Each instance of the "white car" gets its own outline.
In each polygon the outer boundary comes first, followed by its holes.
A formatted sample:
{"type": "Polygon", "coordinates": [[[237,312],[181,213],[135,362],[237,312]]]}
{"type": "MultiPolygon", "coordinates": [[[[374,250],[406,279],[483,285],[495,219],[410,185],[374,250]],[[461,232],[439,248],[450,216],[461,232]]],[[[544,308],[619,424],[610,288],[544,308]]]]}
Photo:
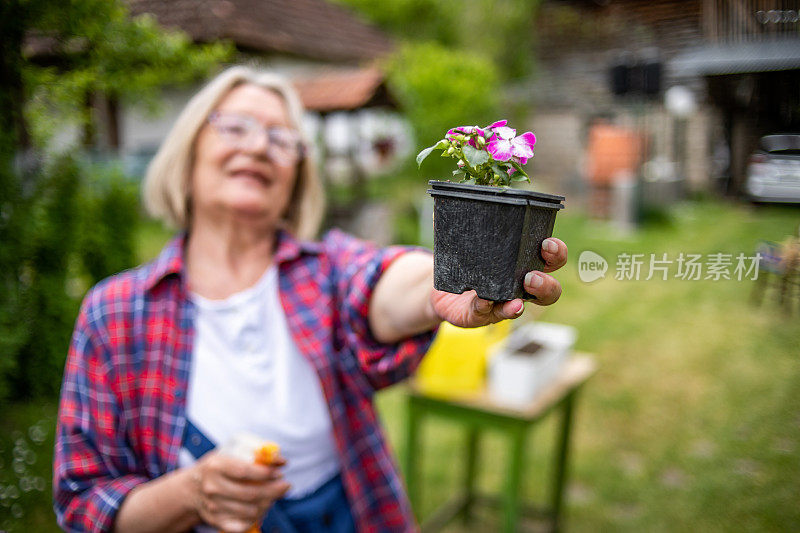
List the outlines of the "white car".
{"type": "Polygon", "coordinates": [[[751,201],[760,202],[800,203],[800,134],[765,135],[760,142],[762,149],[755,152],[751,155],[747,172],[746,191],[751,201]]]}

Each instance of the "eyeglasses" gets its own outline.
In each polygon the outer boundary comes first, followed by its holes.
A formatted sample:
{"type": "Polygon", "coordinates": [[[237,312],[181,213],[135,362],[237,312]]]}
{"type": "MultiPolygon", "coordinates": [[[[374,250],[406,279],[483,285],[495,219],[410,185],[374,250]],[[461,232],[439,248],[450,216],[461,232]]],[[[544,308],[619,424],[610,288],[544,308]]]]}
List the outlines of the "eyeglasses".
{"type": "Polygon", "coordinates": [[[277,164],[283,166],[290,166],[296,164],[304,153],[304,146],[297,131],[283,126],[273,126],[266,128],[252,116],[230,113],[212,112],[208,118],[208,122],[222,139],[232,147],[245,150],[252,150],[261,140],[260,134],[266,134],[267,143],[266,154],[277,164]]]}

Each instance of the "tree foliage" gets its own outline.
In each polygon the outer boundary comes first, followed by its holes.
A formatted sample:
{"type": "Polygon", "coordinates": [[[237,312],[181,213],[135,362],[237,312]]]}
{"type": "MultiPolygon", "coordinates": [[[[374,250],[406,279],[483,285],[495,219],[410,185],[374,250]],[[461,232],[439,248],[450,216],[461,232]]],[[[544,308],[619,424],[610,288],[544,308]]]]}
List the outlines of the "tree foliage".
{"type": "Polygon", "coordinates": [[[207,75],[216,64],[230,55],[233,47],[226,44],[196,46],[182,33],[162,30],[151,17],[131,18],[120,0],[3,0],[0,4],[0,168],[0,355],[0,400],[44,397],[56,395],[81,291],[74,283],[81,279],[93,282],[133,264],[133,241],[139,216],[137,195],[118,175],[89,180],[97,170],[80,163],[80,157],[47,153],[43,148],[55,125],[71,119],[79,124],[91,123],[87,102],[95,93],[120,102],[153,104],[162,86],[185,83],[207,75]]]}
{"type": "Polygon", "coordinates": [[[68,269],[76,234],[80,179],[78,168],[70,158],[64,158],[54,162],[34,185],[35,192],[25,204],[26,219],[25,240],[17,247],[19,279],[13,294],[18,298],[15,306],[7,307],[4,301],[3,310],[14,314],[3,318],[9,319],[3,330],[14,332],[10,337],[16,341],[9,353],[15,355],[15,370],[5,382],[11,397],[16,398],[54,396],[58,391],[58,377],[63,370],[63,363],[70,330],[77,310],[77,302],[65,293],[68,269]]]}
{"type": "Polygon", "coordinates": [[[481,124],[494,121],[499,99],[498,81],[499,75],[492,63],[480,55],[468,55],[432,42],[404,44],[388,64],[389,80],[398,97],[405,105],[404,109],[415,128],[420,144],[429,145],[441,138],[448,129],[460,125],[481,124]]]}
{"type": "MultiPolygon", "coordinates": [[[[416,132],[418,145],[425,146],[439,140],[450,127],[488,123],[500,118],[502,92],[506,83],[530,75],[532,68],[532,22],[537,0],[476,0],[469,2],[456,2],[452,0],[390,0],[379,2],[368,0],[336,0],[360,13],[369,20],[395,36],[400,44],[388,63],[389,83],[416,132]]],[[[445,171],[447,164],[426,163],[428,171],[434,175],[445,171]]]]}
{"type": "Polygon", "coordinates": [[[86,105],[87,97],[97,94],[128,104],[140,104],[152,109],[157,106],[160,90],[166,85],[183,85],[204,77],[219,63],[233,55],[233,46],[228,43],[214,43],[201,46],[194,45],[186,34],[178,31],[167,31],[160,27],[152,16],[146,14],[131,18],[125,6],[118,1],[100,0],[73,0],[69,2],[40,0],[28,2],[47,5],[32,22],[36,31],[30,36],[32,41],[51,46],[47,55],[57,57],[53,65],[33,57],[24,63],[22,74],[27,92],[26,111],[35,139],[41,144],[49,138],[54,124],[62,125],[68,122],[83,124],[91,123],[92,118],[86,105]],[[59,121],[51,120],[55,114],[59,121]]]}
{"type": "Polygon", "coordinates": [[[538,0],[472,0],[468,2],[449,0],[389,0],[378,2],[371,0],[335,0],[356,10],[372,22],[404,41],[419,42],[433,41],[443,47],[469,55],[477,55],[487,58],[497,67],[501,82],[525,77],[531,73],[533,44],[533,22],[538,0]]]}

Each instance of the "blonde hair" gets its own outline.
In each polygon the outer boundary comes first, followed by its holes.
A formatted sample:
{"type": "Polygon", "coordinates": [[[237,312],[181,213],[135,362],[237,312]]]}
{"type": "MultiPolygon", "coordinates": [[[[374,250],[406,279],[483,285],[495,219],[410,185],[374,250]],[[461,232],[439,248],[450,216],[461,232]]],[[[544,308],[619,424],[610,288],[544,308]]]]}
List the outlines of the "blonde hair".
{"type": "MultiPolygon", "coordinates": [[[[243,66],[235,66],[225,70],[199,91],[186,105],[148,167],[143,186],[143,199],[145,207],[150,214],[174,227],[188,229],[190,218],[190,183],[196,138],[211,112],[230,91],[239,85],[251,84],[273,92],[282,98],[286,105],[291,125],[303,135],[303,145],[309,146],[302,129],[303,107],[297,94],[287,80],[278,75],[243,66]]],[[[284,219],[288,229],[298,238],[311,239],[315,237],[323,215],[324,195],[309,149],[305,149],[297,167],[297,174],[294,189],[284,219]]]]}

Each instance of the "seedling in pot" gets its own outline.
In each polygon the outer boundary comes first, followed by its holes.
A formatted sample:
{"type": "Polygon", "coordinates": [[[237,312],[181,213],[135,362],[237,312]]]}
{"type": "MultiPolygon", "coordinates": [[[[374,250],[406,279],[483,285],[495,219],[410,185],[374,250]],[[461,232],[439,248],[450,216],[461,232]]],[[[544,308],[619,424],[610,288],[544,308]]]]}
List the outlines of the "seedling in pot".
{"type": "Polygon", "coordinates": [[[450,129],[442,140],[420,152],[416,159],[419,166],[434,150],[440,150],[442,157],[453,157],[456,161],[457,169],[452,172],[453,177],[461,183],[507,187],[513,182],[530,181],[528,176],[522,167],[534,155],[533,148],[537,137],[530,131],[517,136],[516,130],[507,126],[507,120],[500,120],[484,128],[476,126],[462,126],[450,129]]]}
{"type": "Polygon", "coordinates": [[[540,252],[543,240],[552,235],[556,212],[563,208],[563,196],[509,188],[510,183],[530,180],[522,167],[532,156],[536,138],[531,131],[518,136],[504,119],[486,127],[462,126],[449,130],[443,139],[422,151],[417,157],[418,165],[433,152],[439,150],[442,156],[454,158],[457,167],[452,174],[453,181],[430,181],[429,194],[434,197],[434,287],[439,290],[457,294],[474,289],[480,298],[495,301],[507,301],[517,298],[536,298],[524,291],[523,281],[527,272],[544,269],[544,262],[540,252]]]}

